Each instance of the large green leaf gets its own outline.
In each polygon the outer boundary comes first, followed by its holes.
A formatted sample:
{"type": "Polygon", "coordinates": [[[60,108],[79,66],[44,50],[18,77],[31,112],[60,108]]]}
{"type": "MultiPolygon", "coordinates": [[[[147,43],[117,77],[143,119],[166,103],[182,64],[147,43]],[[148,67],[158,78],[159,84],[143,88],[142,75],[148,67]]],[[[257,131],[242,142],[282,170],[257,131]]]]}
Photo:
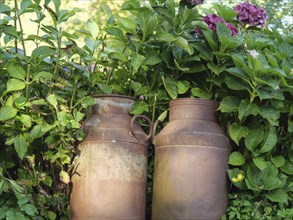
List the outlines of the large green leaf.
{"type": "Polygon", "coordinates": [[[26,114],[22,114],[20,117],[20,121],[27,127],[30,128],[32,124],[31,117],[30,116],[26,114]]]}
{"type": "Polygon", "coordinates": [[[261,147],[259,152],[261,153],[265,153],[271,151],[275,146],[277,142],[277,137],[276,128],[274,127],[270,127],[269,131],[266,132],[266,136],[264,141],[261,147]]]}
{"type": "Polygon", "coordinates": [[[197,97],[204,99],[210,99],[213,95],[213,93],[203,90],[199,88],[192,88],[191,90],[192,96],[197,97]]]}
{"type": "Polygon", "coordinates": [[[279,124],[278,120],[280,116],[280,112],[276,110],[273,106],[262,106],[259,113],[263,118],[267,119],[269,123],[273,126],[277,126],[279,124]]]}
{"type": "Polygon", "coordinates": [[[278,189],[276,190],[275,190],[271,192],[266,194],[266,197],[273,202],[283,203],[287,203],[288,201],[288,193],[282,189],[278,189]]]}
{"type": "Polygon", "coordinates": [[[264,140],[264,131],[260,129],[253,129],[252,131],[251,129],[245,139],[245,144],[247,148],[248,149],[253,152],[254,152],[255,148],[264,140]]]}
{"type": "Polygon", "coordinates": [[[0,121],[4,121],[14,118],[17,114],[17,109],[14,108],[10,106],[6,105],[0,108],[0,121]]]}
{"type": "Polygon", "coordinates": [[[265,158],[259,157],[255,157],[257,158],[253,158],[253,162],[256,166],[258,168],[262,171],[270,164],[268,162],[263,159],[265,158]]]}
{"type": "Polygon", "coordinates": [[[55,54],[55,50],[50,47],[46,46],[41,46],[33,50],[32,55],[32,57],[46,57],[51,56],[55,54]]]}
{"type": "Polygon", "coordinates": [[[124,29],[128,32],[130,32],[130,33],[135,35],[136,33],[137,25],[135,21],[129,18],[128,18],[121,17],[117,18],[117,20],[124,29]]]}
{"type": "Polygon", "coordinates": [[[49,94],[46,98],[46,99],[56,110],[57,107],[57,103],[58,105],[57,99],[55,94],[49,94]]]}
{"type": "Polygon", "coordinates": [[[17,153],[20,159],[22,160],[25,155],[27,151],[28,145],[26,139],[22,136],[24,135],[20,134],[18,135],[17,135],[14,141],[14,146],[17,153]]]}
{"type": "Polygon", "coordinates": [[[233,152],[229,157],[229,161],[228,163],[234,166],[243,166],[241,165],[245,164],[245,158],[243,154],[239,152],[233,152]]]}
{"type": "Polygon", "coordinates": [[[249,129],[248,128],[237,123],[233,123],[229,128],[229,133],[232,140],[238,145],[239,145],[239,140],[242,138],[247,136],[249,132],[249,129]]]}
{"type": "Polygon", "coordinates": [[[188,90],[190,87],[190,82],[185,80],[183,81],[178,81],[177,86],[177,90],[179,94],[183,94],[188,91],[188,90]]]}
{"type": "Polygon", "coordinates": [[[36,216],[34,215],[38,213],[38,212],[36,208],[33,204],[23,204],[25,205],[21,205],[19,208],[23,211],[28,215],[31,216],[36,216]]]}
{"type": "Polygon", "coordinates": [[[188,42],[185,38],[181,37],[177,37],[176,41],[173,42],[173,45],[177,46],[181,48],[191,55],[192,55],[193,51],[191,49],[188,44],[188,42]]]}
{"type": "Polygon", "coordinates": [[[6,67],[6,69],[10,76],[14,78],[19,79],[23,81],[25,81],[26,72],[22,65],[18,64],[20,63],[11,62],[13,63],[9,63],[6,67]]]}
{"type": "Polygon", "coordinates": [[[177,91],[177,83],[174,79],[170,77],[165,77],[167,78],[162,77],[162,80],[165,88],[168,93],[172,99],[176,99],[178,94],[177,91]]]}
{"type": "Polygon", "coordinates": [[[262,171],[260,170],[256,167],[252,165],[249,166],[247,172],[247,177],[245,180],[246,184],[248,188],[254,191],[259,192],[263,190],[272,190],[284,187],[286,183],[287,177],[284,175],[279,174],[278,170],[274,165],[270,164],[268,164],[268,166],[262,171]]]}
{"type": "Polygon", "coordinates": [[[93,39],[97,39],[96,38],[98,35],[100,30],[98,24],[91,19],[90,18],[87,22],[87,26],[89,31],[91,34],[93,38],[93,39]]]}
{"type": "Polygon", "coordinates": [[[6,91],[8,92],[12,91],[16,91],[23,90],[25,87],[25,83],[23,81],[16,79],[13,78],[8,80],[6,86],[7,84],[7,88],[6,91]]]}
{"type": "Polygon", "coordinates": [[[255,104],[254,103],[250,103],[249,100],[242,100],[238,108],[238,117],[240,121],[245,117],[249,115],[257,115],[259,111],[259,107],[255,104]]]}
{"type": "Polygon", "coordinates": [[[238,109],[240,103],[240,99],[238,97],[234,96],[228,96],[224,98],[220,103],[219,110],[222,112],[236,112],[238,109]]]}
{"type": "Polygon", "coordinates": [[[143,101],[138,101],[136,102],[135,102],[130,113],[136,115],[143,114],[141,113],[147,112],[149,111],[149,107],[147,103],[143,101]]]}
{"type": "Polygon", "coordinates": [[[238,91],[239,90],[245,90],[249,91],[250,89],[249,85],[244,81],[238,78],[231,76],[226,76],[224,81],[230,89],[238,91]]]}
{"type": "Polygon", "coordinates": [[[278,168],[282,167],[283,165],[284,167],[285,162],[285,158],[281,155],[277,155],[279,156],[272,157],[271,160],[274,165],[278,168]]]}

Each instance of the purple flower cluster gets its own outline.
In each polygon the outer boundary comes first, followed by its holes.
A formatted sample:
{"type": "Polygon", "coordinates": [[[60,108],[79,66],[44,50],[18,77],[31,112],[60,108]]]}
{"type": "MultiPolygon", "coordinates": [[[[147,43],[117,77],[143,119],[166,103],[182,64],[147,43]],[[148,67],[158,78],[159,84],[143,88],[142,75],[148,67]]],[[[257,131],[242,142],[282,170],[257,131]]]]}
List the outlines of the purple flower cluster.
{"type": "Polygon", "coordinates": [[[248,24],[252,26],[255,26],[260,25],[263,27],[265,26],[265,22],[267,17],[266,14],[266,13],[263,8],[253,5],[248,2],[244,2],[234,7],[234,11],[238,13],[237,19],[244,24],[248,24]]]}
{"type": "Polygon", "coordinates": [[[208,27],[213,30],[216,31],[216,24],[220,22],[226,25],[230,31],[231,35],[234,36],[238,33],[238,31],[234,25],[225,21],[224,19],[215,14],[210,14],[206,16],[203,19],[204,22],[207,23],[208,27]]]}
{"type": "Polygon", "coordinates": [[[199,5],[204,3],[204,0],[185,0],[186,2],[191,4],[192,5],[199,5]]]}

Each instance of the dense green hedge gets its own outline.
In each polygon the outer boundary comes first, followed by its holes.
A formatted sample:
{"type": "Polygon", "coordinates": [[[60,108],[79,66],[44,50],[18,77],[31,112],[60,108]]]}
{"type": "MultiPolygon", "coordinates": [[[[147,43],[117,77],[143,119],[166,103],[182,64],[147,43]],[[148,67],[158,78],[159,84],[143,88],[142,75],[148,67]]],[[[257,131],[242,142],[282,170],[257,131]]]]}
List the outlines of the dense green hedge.
{"type": "MultiPolygon", "coordinates": [[[[0,3],[1,22],[0,73],[0,219],[32,219],[38,216],[44,219],[68,219],[69,209],[70,179],[71,165],[78,143],[83,140],[84,136],[81,126],[86,117],[88,106],[94,103],[91,94],[110,93],[130,95],[139,98],[132,110],[133,114],[148,114],[154,121],[159,118],[162,122],[162,127],[167,121],[168,100],[180,97],[195,97],[218,100],[220,104],[219,109],[221,124],[230,138],[233,151],[229,159],[230,168],[228,175],[231,181],[230,192],[230,204],[223,219],[293,219],[292,206],[293,138],[293,77],[292,73],[293,55],[293,36],[282,36],[275,31],[241,24],[237,17],[237,13],[230,8],[214,5],[215,13],[226,20],[215,25],[215,31],[210,30],[195,7],[191,7],[186,1],[181,1],[180,5],[171,0],[149,1],[147,7],[134,0],[128,1],[121,7],[132,15],[126,18],[110,15],[105,30],[101,30],[93,20],[89,19],[87,23],[88,33],[77,35],[63,31],[62,26],[76,12],[61,9],[59,0],[23,0],[13,8],[0,3]],[[36,19],[31,21],[38,27],[36,34],[24,35],[20,18],[26,13],[36,15],[36,19]],[[233,24],[238,30],[238,34],[232,37],[227,23],[233,24]],[[51,17],[53,26],[43,23],[44,16],[51,17]],[[85,38],[84,45],[80,46],[75,43],[81,37],[85,38]],[[30,53],[26,47],[28,42],[35,46],[30,53]]],[[[153,152],[150,147],[149,160],[148,191],[148,215],[151,210],[153,152]]]]}

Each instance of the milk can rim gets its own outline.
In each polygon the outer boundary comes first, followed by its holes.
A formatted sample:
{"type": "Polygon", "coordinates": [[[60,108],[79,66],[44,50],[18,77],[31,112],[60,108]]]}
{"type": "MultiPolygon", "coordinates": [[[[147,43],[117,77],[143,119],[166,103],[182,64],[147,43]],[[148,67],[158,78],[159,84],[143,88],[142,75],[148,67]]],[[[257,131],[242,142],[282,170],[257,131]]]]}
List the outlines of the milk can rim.
{"type": "Polygon", "coordinates": [[[204,99],[196,98],[176,98],[178,99],[170,100],[169,103],[170,108],[171,106],[183,104],[188,105],[203,105],[208,106],[215,107],[215,108],[219,106],[219,103],[217,101],[213,100],[204,99]]]}
{"type": "Polygon", "coordinates": [[[117,97],[115,98],[124,98],[132,100],[137,101],[137,99],[133,97],[124,95],[112,94],[100,94],[98,95],[92,95],[93,98],[101,98],[106,97],[113,98],[117,97]]]}

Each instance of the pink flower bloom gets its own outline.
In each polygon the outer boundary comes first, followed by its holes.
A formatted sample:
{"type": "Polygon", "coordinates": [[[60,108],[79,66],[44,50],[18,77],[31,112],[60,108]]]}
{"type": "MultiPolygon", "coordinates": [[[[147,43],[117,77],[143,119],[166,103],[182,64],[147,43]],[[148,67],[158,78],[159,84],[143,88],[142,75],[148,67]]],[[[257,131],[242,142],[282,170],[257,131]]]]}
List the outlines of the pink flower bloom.
{"type": "Polygon", "coordinates": [[[234,25],[225,21],[224,19],[215,14],[210,14],[206,16],[203,19],[204,22],[207,23],[208,27],[213,30],[216,31],[216,24],[220,22],[221,23],[225,24],[228,28],[229,29],[232,36],[235,36],[238,32],[238,31],[234,25]]]}
{"type": "Polygon", "coordinates": [[[244,24],[248,24],[252,26],[255,26],[260,25],[263,27],[265,26],[266,18],[267,18],[266,13],[263,8],[253,5],[248,2],[244,2],[234,7],[234,11],[238,13],[237,19],[244,24]]]}
{"type": "Polygon", "coordinates": [[[185,0],[186,2],[191,4],[192,5],[199,5],[204,3],[204,0],[185,0]]]}

